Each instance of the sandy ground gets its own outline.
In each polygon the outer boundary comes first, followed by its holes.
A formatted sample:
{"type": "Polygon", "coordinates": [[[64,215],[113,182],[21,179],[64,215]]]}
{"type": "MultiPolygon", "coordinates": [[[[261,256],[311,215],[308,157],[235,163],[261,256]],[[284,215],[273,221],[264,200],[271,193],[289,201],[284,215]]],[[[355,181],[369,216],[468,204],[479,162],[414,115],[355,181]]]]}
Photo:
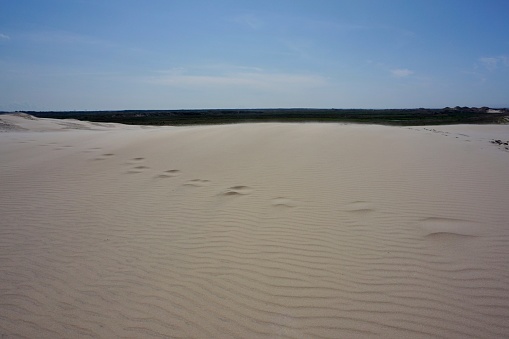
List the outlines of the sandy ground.
{"type": "Polygon", "coordinates": [[[33,118],[25,115],[0,115],[0,337],[59,338],[97,337],[104,338],[354,338],[375,337],[398,338],[440,337],[447,338],[498,338],[509,337],[509,151],[488,141],[494,139],[509,140],[509,126],[386,127],[382,126],[327,124],[255,124],[179,127],[142,127],[33,118]]]}

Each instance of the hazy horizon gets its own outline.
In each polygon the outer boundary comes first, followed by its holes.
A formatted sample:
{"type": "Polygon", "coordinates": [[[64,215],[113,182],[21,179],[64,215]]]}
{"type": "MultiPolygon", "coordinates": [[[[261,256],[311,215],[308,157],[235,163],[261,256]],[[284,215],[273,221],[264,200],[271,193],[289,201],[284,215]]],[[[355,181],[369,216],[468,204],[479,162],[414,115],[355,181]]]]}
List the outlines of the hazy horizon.
{"type": "Polygon", "coordinates": [[[241,111],[250,110],[337,110],[341,111],[356,110],[375,110],[373,111],[382,110],[417,110],[421,109],[428,110],[439,110],[448,108],[453,109],[458,108],[479,109],[485,107],[495,110],[500,109],[500,110],[509,109],[509,107],[467,106],[455,105],[457,106],[435,107],[409,107],[393,108],[389,107],[385,108],[357,108],[353,107],[343,108],[338,108],[332,107],[328,108],[322,107],[323,108],[311,107],[258,107],[244,108],[232,107],[216,108],[212,107],[194,108],[173,108],[167,109],[163,108],[153,109],[131,109],[127,108],[123,109],[85,109],[81,110],[79,109],[67,110],[63,109],[59,110],[30,110],[30,109],[10,111],[0,110],[0,113],[25,112],[61,112],[65,113],[70,112],[104,112],[141,111],[190,111],[213,110],[226,110],[233,111],[237,110],[241,111]]]}
{"type": "Polygon", "coordinates": [[[226,1],[122,1],[0,0],[0,111],[133,110],[299,108],[372,109],[437,108],[461,106],[501,108],[509,107],[509,21],[505,18],[509,11],[509,2],[500,0],[482,1],[406,1],[402,0],[376,1],[226,1]]]}

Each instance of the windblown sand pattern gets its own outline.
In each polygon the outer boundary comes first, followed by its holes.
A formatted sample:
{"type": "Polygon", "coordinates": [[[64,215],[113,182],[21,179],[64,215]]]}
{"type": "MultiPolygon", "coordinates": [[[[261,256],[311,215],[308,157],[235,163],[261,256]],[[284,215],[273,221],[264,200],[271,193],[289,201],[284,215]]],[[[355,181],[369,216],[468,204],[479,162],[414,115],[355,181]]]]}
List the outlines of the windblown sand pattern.
{"type": "Polygon", "coordinates": [[[20,116],[0,116],[5,132],[0,133],[0,337],[61,338],[92,337],[167,338],[342,338],[383,337],[500,338],[509,336],[509,207],[509,154],[487,142],[492,138],[509,138],[509,126],[460,126],[440,127],[441,134],[418,128],[324,124],[247,124],[243,125],[145,128],[58,121],[20,116]]]}

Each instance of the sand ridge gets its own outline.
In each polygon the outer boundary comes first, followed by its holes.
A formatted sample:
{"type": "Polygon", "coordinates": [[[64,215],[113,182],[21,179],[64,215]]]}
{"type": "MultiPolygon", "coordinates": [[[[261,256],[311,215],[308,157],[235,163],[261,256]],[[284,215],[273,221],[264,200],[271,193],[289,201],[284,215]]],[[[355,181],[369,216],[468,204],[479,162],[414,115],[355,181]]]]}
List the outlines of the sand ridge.
{"type": "Polygon", "coordinates": [[[0,133],[0,277],[0,333],[5,337],[158,337],[235,338],[440,337],[447,338],[504,337],[509,335],[509,266],[507,262],[509,182],[504,171],[509,164],[509,153],[488,143],[491,138],[508,138],[509,126],[475,126],[397,127],[327,124],[242,124],[238,125],[146,128],[118,125],[98,126],[85,122],[62,126],[60,121],[1,115],[9,131],[0,133]]]}

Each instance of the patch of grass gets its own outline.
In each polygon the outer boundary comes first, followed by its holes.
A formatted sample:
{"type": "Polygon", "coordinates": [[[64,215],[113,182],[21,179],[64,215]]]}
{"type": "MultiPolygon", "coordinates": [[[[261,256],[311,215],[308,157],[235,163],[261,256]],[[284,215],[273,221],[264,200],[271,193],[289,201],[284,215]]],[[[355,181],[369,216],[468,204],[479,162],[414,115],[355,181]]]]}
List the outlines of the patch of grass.
{"type": "Polygon", "coordinates": [[[481,108],[455,107],[457,108],[433,109],[397,109],[375,110],[353,109],[246,109],[242,110],[230,109],[190,110],[138,110],[116,111],[86,111],[52,112],[24,112],[39,117],[65,119],[70,118],[95,122],[109,122],[138,125],[186,125],[209,124],[223,124],[257,122],[324,122],[378,124],[404,126],[427,125],[460,124],[493,124],[506,122],[509,117],[509,110],[504,109],[497,113],[487,113],[487,108],[481,108]]]}

